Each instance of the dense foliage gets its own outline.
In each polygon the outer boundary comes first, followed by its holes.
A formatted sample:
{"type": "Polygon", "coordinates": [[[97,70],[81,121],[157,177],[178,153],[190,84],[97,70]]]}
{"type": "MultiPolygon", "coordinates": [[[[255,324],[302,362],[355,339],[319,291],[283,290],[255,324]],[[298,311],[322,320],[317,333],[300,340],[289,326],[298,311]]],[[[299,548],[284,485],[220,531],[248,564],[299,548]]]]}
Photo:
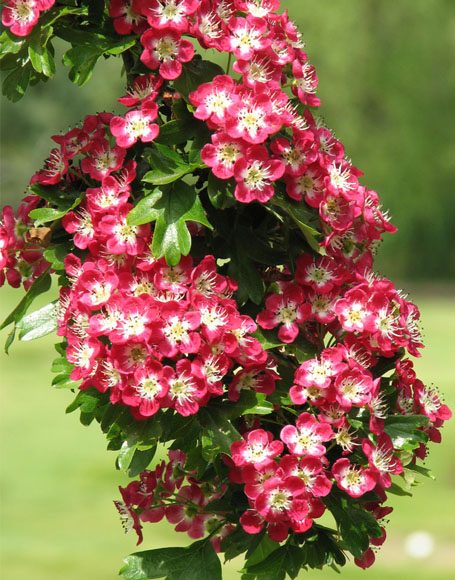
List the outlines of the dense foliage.
{"type": "Polygon", "coordinates": [[[363,568],[374,563],[374,548],[384,542],[387,493],[407,494],[406,484],[416,473],[427,474],[417,461],[425,457],[428,441],[440,441],[440,427],[451,415],[435,390],[417,379],[409,355],[417,356],[422,346],[418,309],[390,281],[373,273],[374,251],[383,234],[395,231],[375,192],[360,183],[361,173],[345,155],[344,146],[318,118],[317,75],[306,54],[300,32],[275,0],[113,0],[109,2],[8,0],[3,11],[2,62],[8,71],[3,93],[16,101],[30,85],[54,76],[54,37],[72,44],[63,57],[72,81],[82,86],[91,76],[99,58],[122,56],[129,90],[117,100],[128,109],[123,115],[99,113],[86,116],[81,125],[51,139],[56,143],[42,169],[35,173],[16,217],[11,207],[4,207],[0,238],[2,282],[25,287],[28,293],[1,326],[11,326],[7,350],[17,336],[27,341],[56,330],[60,338],[53,385],[78,393],[67,411],[79,410],[83,425],[98,421],[111,449],[118,451],[117,466],[133,479],[115,503],[127,531],[134,529],[141,543],[144,524],[165,518],[196,541],[189,547],[143,551],[127,558],[122,573],[125,578],[222,578],[217,551],[229,559],[245,553],[244,579],[295,578],[301,568],[344,565],[348,551],[363,568]],[[58,280],[60,299],[28,315],[34,297],[50,290],[52,273],[58,280]],[[225,70],[202,55],[205,49],[227,54],[225,70]],[[165,446],[169,457],[153,466],[154,455],[165,446]],[[330,511],[335,527],[323,526],[318,519],[330,511]]]}

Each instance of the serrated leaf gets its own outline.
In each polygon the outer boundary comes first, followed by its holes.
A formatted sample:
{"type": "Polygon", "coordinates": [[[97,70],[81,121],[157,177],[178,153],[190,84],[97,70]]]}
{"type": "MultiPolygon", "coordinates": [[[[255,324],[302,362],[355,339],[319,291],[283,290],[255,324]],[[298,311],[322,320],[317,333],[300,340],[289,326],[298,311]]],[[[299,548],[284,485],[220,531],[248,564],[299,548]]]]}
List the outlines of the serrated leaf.
{"type": "Polygon", "coordinates": [[[191,236],[186,222],[193,221],[211,228],[204,210],[195,189],[182,182],[175,186],[169,191],[156,203],[155,208],[161,212],[156,220],[151,249],[153,254],[156,258],[165,257],[169,265],[173,266],[178,264],[182,255],[188,255],[191,248],[191,236]]]}
{"type": "Polygon", "coordinates": [[[31,211],[30,211],[29,215],[34,221],[36,225],[43,224],[52,221],[57,221],[63,217],[72,210],[76,208],[81,202],[81,198],[79,196],[67,209],[57,209],[50,207],[37,208],[31,211]]]}
{"type": "Polygon", "coordinates": [[[55,331],[57,327],[57,316],[58,306],[57,302],[53,302],[24,317],[18,322],[17,327],[19,331],[19,340],[26,342],[29,341],[34,340],[55,331]]]}
{"type": "Polygon", "coordinates": [[[428,435],[419,429],[427,426],[429,422],[427,417],[420,415],[396,415],[390,416],[385,420],[384,430],[390,437],[395,448],[402,450],[412,450],[418,447],[422,443],[428,442],[428,435]]]}
{"type": "Polygon", "coordinates": [[[2,94],[8,98],[11,102],[16,102],[24,96],[30,81],[31,73],[31,68],[28,64],[15,69],[4,79],[2,87],[2,94]]]}
{"type": "Polygon", "coordinates": [[[245,568],[249,568],[262,562],[272,553],[280,547],[279,543],[272,540],[270,538],[267,534],[264,534],[259,544],[246,561],[245,568]]]}
{"type": "Polygon", "coordinates": [[[219,559],[209,541],[205,539],[194,543],[187,548],[165,548],[135,553],[127,557],[120,573],[126,580],[148,580],[166,577],[167,580],[221,580],[221,565],[219,559]]]}
{"type": "Polygon", "coordinates": [[[149,155],[149,162],[152,169],[143,176],[142,181],[156,185],[165,185],[171,183],[192,172],[202,165],[199,163],[187,163],[184,158],[171,148],[166,145],[159,143],[154,143],[149,155]]]}
{"type": "Polygon", "coordinates": [[[156,209],[155,206],[161,198],[164,192],[158,188],[155,188],[152,192],[144,197],[138,203],[130,212],[127,217],[127,223],[130,225],[137,226],[156,221],[161,214],[162,210],[160,209],[156,209]]]}
{"type": "Polygon", "coordinates": [[[17,54],[22,48],[25,42],[25,39],[14,35],[8,30],[4,30],[0,35],[0,56],[8,54],[17,54]]]}
{"type": "Polygon", "coordinates": [[[356,557],[360,557],[368,549],[371,537],[380,537],[382,533],[381,527],[373,515],[346,497],[332,492],[330,495],[325,498],[325,502],[335,519],[342,538],[344,547],[348,550],[356,557]]]}

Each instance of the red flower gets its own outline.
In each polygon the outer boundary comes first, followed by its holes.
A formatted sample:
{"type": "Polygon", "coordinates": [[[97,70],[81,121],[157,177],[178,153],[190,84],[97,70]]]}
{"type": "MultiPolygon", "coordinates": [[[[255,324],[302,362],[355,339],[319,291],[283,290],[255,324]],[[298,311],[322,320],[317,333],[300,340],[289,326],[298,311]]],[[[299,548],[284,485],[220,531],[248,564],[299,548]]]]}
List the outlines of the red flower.
{"type": "Polygon", "coordinates": [[[155,30],[151,29],[146,31],[141,37],[141,42],[144,48],[140,58],[143,63],[150,69],[159,69],[159,73],[161,77],[167,80],[173,80],[180,76],[182,69],[182,64],[191,60],[194,55],[194,48],[190,41],[181,38],[179,34],[173,30],[155,30]]]}

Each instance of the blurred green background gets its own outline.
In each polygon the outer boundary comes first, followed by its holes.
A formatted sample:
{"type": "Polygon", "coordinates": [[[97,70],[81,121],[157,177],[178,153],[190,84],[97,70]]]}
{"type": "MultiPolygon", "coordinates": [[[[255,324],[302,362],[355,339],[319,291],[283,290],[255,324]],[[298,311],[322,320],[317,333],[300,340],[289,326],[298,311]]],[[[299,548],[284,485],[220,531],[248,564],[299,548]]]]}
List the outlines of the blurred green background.
{"type": "MultiPolygon", "coordinates": [[[[283,0],[282,5],[301,26],[310,58],[318,68],[324,117],[344,143],[353,163],[366,173],[365,183],[380,193],[385,207],[390,209],[400,233],[386,238],[378,258],[378,269],[411,289],[422,310],[427,348],[417,365],[423,380],[436,383],[446,395],[446,402],[455,410],[455,382],[451,362],[455,354],[453,335],[455,324],[455,290],[450,286],[455,270],[454,216],[455,199],[450,188],[455,176],[455,155],[452,123],[454,86],[455,2],[448,0],[283,0]]],[[[117,497],[116,486],[124,481],[114,469],[114,455],[106,453],[103,438],[95,426],[83,429],[76,416],[63,414],[72,394],[50,389],[53,337],[32,343],[15,345],[9,357],[1,354],[1,547],[0,576],[12,580],[114,580],[123,556],[135,549],[133,536],[124,536],[111,500],[117,497]]],[[[414,498],[396,498],[397,511],[390,516],[389,539],[379,553],[377,565],[365,573],[351,567],[343,573],[346,578],[434,580],[454,577],[455,529],[454,517],[455,461],[455,421],[444,430],[444,445],[434,447],[427,464],[437,475],[436,482],[426,481],[416,489],[414,498]],[[407,537],[418,529],[434,538],[434,552],[424,560],[413,559],[406,549],[407,537]]],[[[83,88],[71,86],[62,68],[54,82],[32,88],[22,101],[14,105],[2,100],[1,115],[2,158],[1,185],[2,203],[18,204],[30,175],[40,166],[51,146],[50,135],[70,127],[88,113],[114,109],[116,96],[123,94],[119,62],[112,60],[98,64],[95,78],[83,88]]],[[[186,537],[165,524],[146,527],[144,549],[187,542],[186,537]]],[[[4,317],[20,299],[21,291],[1,289],[0,317],[4,317]]],[[[230,563],[226,579],[240,578],[240,562],[230,563]]],[[[335,578],[334,572],[302,574],[302,578],[335,578]]]]}

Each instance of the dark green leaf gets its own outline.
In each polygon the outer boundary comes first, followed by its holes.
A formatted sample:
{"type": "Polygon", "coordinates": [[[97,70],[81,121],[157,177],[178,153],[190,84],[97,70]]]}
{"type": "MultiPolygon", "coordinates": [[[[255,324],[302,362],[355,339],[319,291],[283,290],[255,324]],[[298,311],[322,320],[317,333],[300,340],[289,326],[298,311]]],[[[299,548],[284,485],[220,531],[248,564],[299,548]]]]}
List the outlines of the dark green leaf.
{"type": "Polygon", "coordinates": [[[264,534],[259,544],[246,561],[245,566],[247,568],[249,568],[264,561],[269,555],[275,551],[280,548],[280,544],[270,539],[268,535],[264,534]]]}
{"type": "Polygon", "coordinates": [[[358,506],[355,502],[340,494],[332,492],[325,500],[326,505],[332,513],[337,523],[343,542],[344,547],[352,553],[355,557],[359,557],[368,549],[371,537],[379,537],[383,534],[381,528],[375,517],[368,511],[358,506]]]}
{"type": "Polygon", "coordinates": [[[53,302],[24,317],[16,324],[19,331],[19,340],[24,341],[29,341],[34,340],[55,331],[57,327],[57,314],[58,306],[57,302],[53,302]]]}
{"type": "Polygon", "coordinates": [[[221,565],[219,559],[209,541],[205,539],[194,543],[187,548],[166,548],[135,553],[126,558],[124,567],[120,570],[120,574],[127,580],[146,580],[166,577],[167,580],[221,580],[221,565]]]}
{"type": "Polygon", "coordinates": [[[198,88],[201,84],[211,82],[215,76],[224,74],[223,69],[217,64],[195,57],[193,60],[183,65],[182,74],[174,82],[175,89],[186,99],[190,93],[198,88]]]}
{"type": "Polygon", "coordinates": [[[285,580],[287,573],[292,579],[296,578],[303,564],[303,554],[300,548],[288,544],[273,551],[265,559],[254,565],[246,567],[244,571],[247,575],[250,574],[259,580],[285,580]]]}
{"type": "Polygon", "coordinates": [[[24,65],[15,69],[7,76],[3,82],[2,89],[2,94],[15,103],[23,97],[30,81],[31,71],[31,67],[28,65],[24,65]]]}
{"type": "Polygon", "coordinates": [[[265,330],[258,327],[257,331],[252,335],[261,343],[262,347],[266,350],[272,349],[280,347],[284,345],[277,337],[276,332],[272,331],[265,330]]]}
{"type": "Polygon", "coordinates": [[[267,415],[273,412],[274,407],[272,403],[268,401],[265,394],[252,391],[243,391],[238,402],[230,405],[231,409],[226,409],[231,417],[237,417],[241,415],[253,414],[262,415],[267,415]]]}
{"type": "Polygon", "coordinates": [[[231,207],[236,204],[233,194],[235,187],[233,180],[224,180],[218,179],[211,171],[208,178],[207,190],[210,201],[216,209],[225,209],[231,207]]]}
{"type": "Polygon", "coordinates": [[[288,216],[292,219],[303,235],[311,248],[316,252],[320,253],[321,249],[317,239],[321,234],[313,225],[315,221],[315,212],[310,209],[304,202],[297,202],[285,198],[284,196],[277,193],[272,199],[272,203],[285,211],[288,216]]]}
{"type": "Polygon", "coordinates": [[[227,417],[223,410],[212,408],[203,408],[199,414],[199,420],[203,428],[202,433],[202,445],[203,449],[202,454],[205,460],[212,462],[221,453],[230,454],[230,448],[233,442],[242,439],[240,434],[227,417]]]}

